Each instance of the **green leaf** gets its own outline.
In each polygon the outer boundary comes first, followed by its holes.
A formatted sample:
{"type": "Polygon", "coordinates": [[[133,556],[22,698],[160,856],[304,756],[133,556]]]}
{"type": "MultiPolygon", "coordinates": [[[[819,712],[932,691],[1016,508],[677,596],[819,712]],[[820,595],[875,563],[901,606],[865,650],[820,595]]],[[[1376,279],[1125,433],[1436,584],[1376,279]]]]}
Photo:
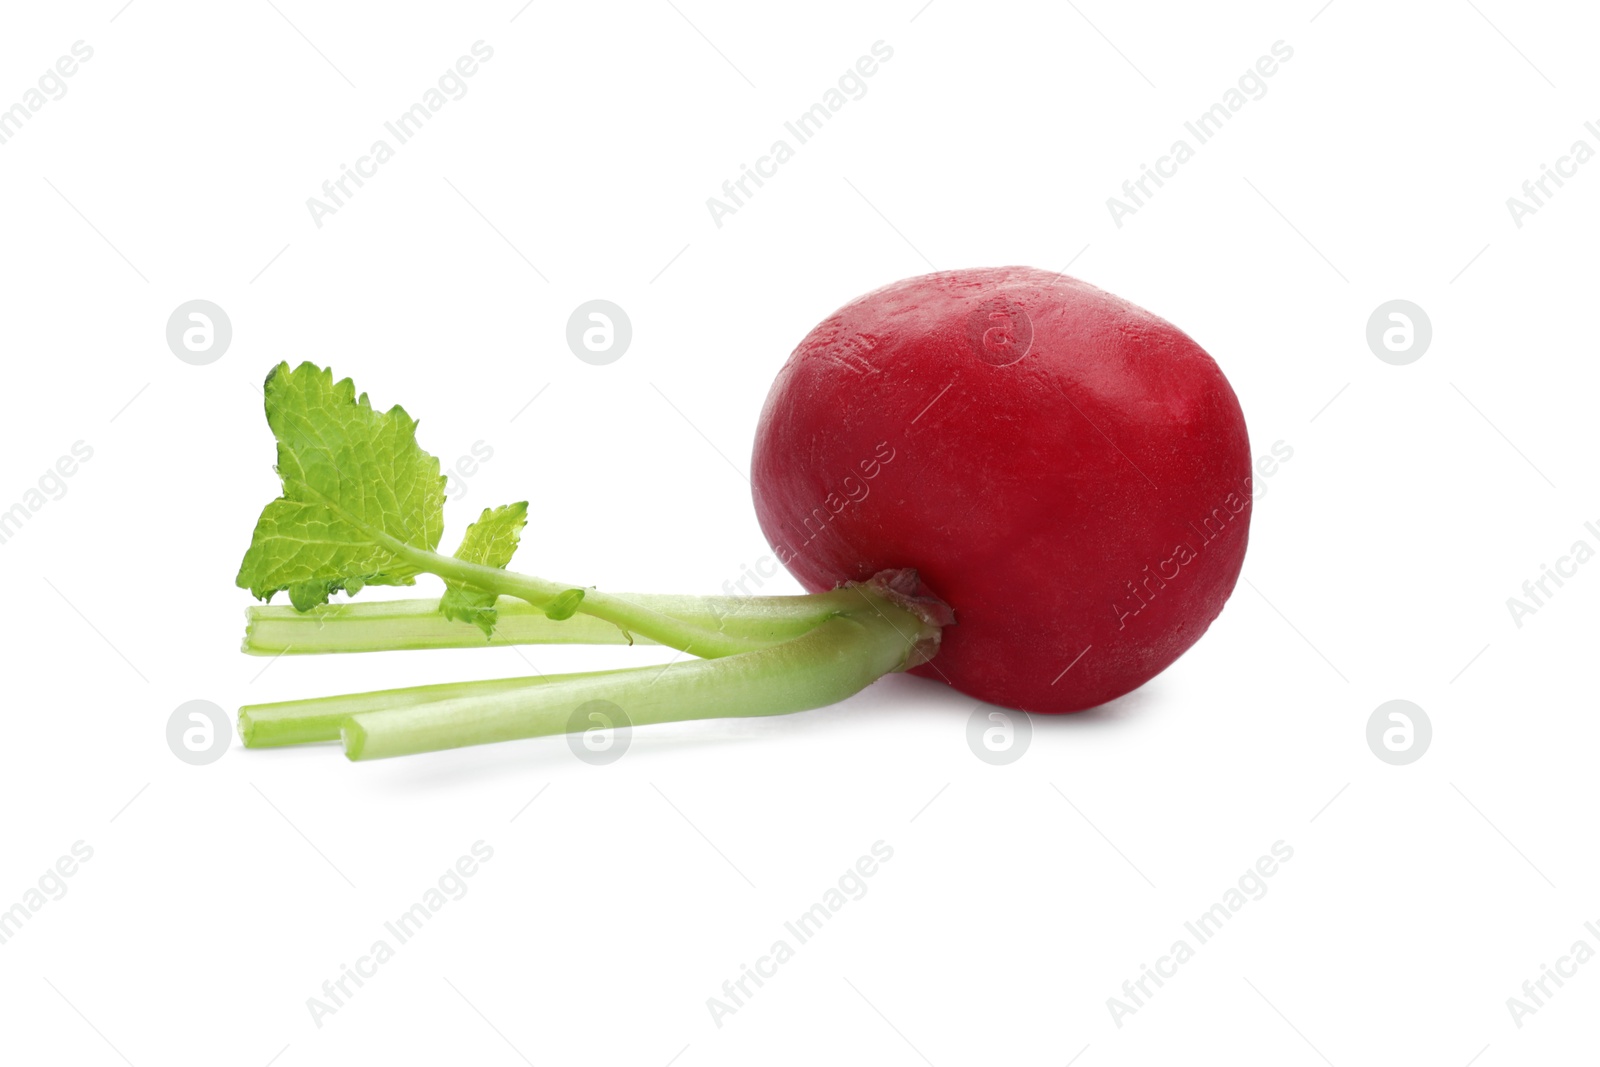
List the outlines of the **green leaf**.
{"type": "MultiPolygon", "coordinates": [[[[569,619],[577,612],[579,606],[584,598],[584,590],[580,588],[573,588],[558,594],[544,609],[547,618],[554,621],[561,621],[569,619]]],[[[630,635],[629,643],[632,643],[630,635]]]]}
{"type": "MultiPolygon", "coordinates": [[[[503,569],[508,565],[518,545],[521,531],[526,524],[527,506],[526,501],[491,509],[484,509],[477,521],[469,526],[454,556],[463,561],[503,569]]],[[[471,623],[479,627],[487,637],[491,635],[497,618],[495,604],[498,594],[481,591],[461,583],[446,581],[446,591],[440,599],[439,610],[449,619],[471,623]]]]}
{"type": "Polygon", "coordinates": [[[275,367],[264,382],[266,417],[278,443],[277,468],[284,494],[263,509],[235,582],[264,601],[286,589],[295,608],[303,611],[326,602],[340,588],[353,594],[366,585],[411,585],[417,570],[384,545],[390,538],[417,549],[434,551],[442,533],[445,478],[440,475],[438,459],[421,449],[415,438],[416,422],[399,405],[378,413],[348,378],[334,383],[332,372],[307,362],[291,370],[286,362],[275,367]]]}

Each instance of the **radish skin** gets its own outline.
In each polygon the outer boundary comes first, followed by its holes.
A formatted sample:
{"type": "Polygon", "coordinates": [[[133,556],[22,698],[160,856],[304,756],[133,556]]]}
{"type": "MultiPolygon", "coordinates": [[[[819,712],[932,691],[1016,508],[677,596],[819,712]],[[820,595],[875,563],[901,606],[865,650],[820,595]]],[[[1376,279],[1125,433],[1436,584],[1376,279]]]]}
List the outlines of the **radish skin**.
{"type": "Polygon", "coordinates": [[[1234,588],[1246,550],[1252,486],[1248,435],[1238,401],[1215,361],[1177,326],[1084,282],[1038,269],[1011,267],[942,272],[898,282],[853,301],[823,321],[801,342],[777,377],[758,425],[751,473],[757,517],[780,562],[808,589],[819,592],[889,567],[911,567],[956,613],[937,660],[913,670],[985,701],[1033,712],[1068,712],[1093,707],[1129,692],[1167,667],[1205,632],[1234,588]]]}

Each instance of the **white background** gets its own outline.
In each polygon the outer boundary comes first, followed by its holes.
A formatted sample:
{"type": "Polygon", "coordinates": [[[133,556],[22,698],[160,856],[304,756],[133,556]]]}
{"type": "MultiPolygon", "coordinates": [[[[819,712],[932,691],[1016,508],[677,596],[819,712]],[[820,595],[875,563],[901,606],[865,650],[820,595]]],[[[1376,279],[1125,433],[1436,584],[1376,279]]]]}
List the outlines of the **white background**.
{"type": "MultiPolygon", "coordinates": [[[[1046,1064],[1572,1063],[1593,1052],[1600,963],[1588,964],[1518,1029],[1505,1002],[1600,920],[1592,647],[1600,565],[1586,566],[1518,629],[1505,604],[1600,518],[1592,476],[1597,161],[1517,228],[1505,203],[1600,118],[1593,13],[1580,5],[1348,0],[1288,4],[730,3],[347,5],[112,1],[8,8],[0,44],[0,107],[15,103],[79,39],[95,55],[0,151],[5,335],[0,510],[17,502],[77,440],[94,454],[0,551],[6,602],[0,909],[12,905],[80,839],[94,855],[0,952],[0,1056],[10,1062],[291,1065],[360,1062],[1046,1064]],[[1070,264],[1072,272],[1171,319],[1214,354],[1239,394],[1258,456],[1280,440],[1293,449],[1256,505],[1243,582],[1212,631],[1172,669],[1113,707],[1033,722],[1033,746],[1010,767],[980,763],[964,742],[973,702],[928,681],[895,676],[840,706],[788,718],[640,731],[620,763],[591,768],[556,738],[356,766],[332,748],[245,752],[191,768],[166,748],[166,720],[184,700],[242,703],[529,670],[512,649],[268,661],[238,654],[245,594],[231,584],[259,508],[278,491],[257,386],[273,362],[312,358],[421,417],[420,441],[448,464],[482,440],[494,454],[447,510],[447,546],[482,506],[531,499],[521,569],[606,589],[712,593],[766,553],[745,480],[753,428],[770,380],[800,336],[848,298],[935,266],[1070,264]],[[319,1029],[305,1005],[479,839],[495,850],[469,888],[319,1029]],[[719,1029],[705,1005],[879,839],[895,852],[856,900],[719,1029]],[[494,59],[339,212],[314,226],[305,204],[481,38],[494,59]],[[1227,927],[1119,1029],[1106,1003],[1280,839],[1295,854],[1227,927]],[[1105,204],[1280,39],[1294,57],[1140,212],[1115,226],[1105,204]],[[894,58],[721,229],[704,204],[881,39],[894,58]],[[1380,363],[1363,337],[1372,309],[1394,297],[1418,302],[1433,320],[1433,346],[1409,367],[1380,363]],[[571,309],[599,296],[629,311],[635,341],[612,366],[582,364],[563,340],[571,309]],[[165,345],[168,314],[195,297],[227,309],[233,346],[209,367],[182,364],[165,345]],[[1421,761],[1394,768],[1367,750],[1367,717],[1395,697],[1425,708],[1435,737],[1421,761]]],[[[667,660],[662,649],[525,649],[540,672],[667,660]]]]}

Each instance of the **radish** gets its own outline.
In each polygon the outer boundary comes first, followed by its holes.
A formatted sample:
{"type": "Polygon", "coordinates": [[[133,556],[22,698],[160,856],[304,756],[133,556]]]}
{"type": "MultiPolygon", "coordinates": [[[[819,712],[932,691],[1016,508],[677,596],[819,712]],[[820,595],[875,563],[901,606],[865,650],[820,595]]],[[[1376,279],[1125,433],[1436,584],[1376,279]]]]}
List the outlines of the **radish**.
{"type": "Polygon", "coordinates": [[[1032,712],[1070,712],[1101,704],[1143,685],[1194,644],[1220,612],[1239,575],[1247,542],[1251,490],[1248,434],[1236,396],[1213,359],[1177,327],[1087,283],[1036,269],[1014,267],[941,272],[895,283],[847,304],[811,331],[778,374],[757,429],[752,476],[757,517],[779,560],[808,590],[821,591],[890,567],[911,567],[954,612],[958,624],[943,634],[938,659],[912,670],[985,701],[1032,712]],[[896,457],[885,466],[879,457],[886,445],[896,457]]]}
{"type": "Polygon", "coordinates": [[[263,511],[236,581],[263,600],[287,590],[291,608],[251,608],[244,650],[266,655],[455,647],[476,643],[660,643],[691,655],[665,666],[391,689],[241,708],[240,735],[251,748],[342,738],[347,757],[363,759],[588,729],[594,707],[609,726],[786,713],[842,700],[888,672],[913,671],[983,700],[1035,713],[1083,710],[1129,692],[1175,661],[1215,619],[1237,580],[1246,546],[1251,495],[1248,439],[1237,399],[1211,357],[1173,325],[1086,283],[1026,267],[943,272],[899,282],[851,302],[812,330],[781,370],[758,424],[752,475],[757,517],[778,558],[811,594],[745,598],[613,594],[509,571],[529,511],[526,501],[485,510],[450,557],[436,551],[443,529],[443,479],[403,408],[378,411],[352,384],[308,363],[274,368],[263,387],[284,493],[263,511]],[[380,584],[410,584],[425,572],[446,582],[439,599],[333,606],[330,595],[380,584]]]}

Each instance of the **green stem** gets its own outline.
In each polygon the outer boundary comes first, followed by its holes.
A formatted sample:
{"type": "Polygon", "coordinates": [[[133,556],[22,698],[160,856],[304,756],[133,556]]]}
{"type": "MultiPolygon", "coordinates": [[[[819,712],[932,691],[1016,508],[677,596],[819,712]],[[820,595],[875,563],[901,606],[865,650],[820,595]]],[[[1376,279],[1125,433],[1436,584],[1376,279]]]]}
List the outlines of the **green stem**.
{"type": "MultiPolygon", "coordinates": [[[[490,593],[518,598],[544,609],[575,587],[464,560],[411,545],[345,510],[338,503],[307,487],[307,491],[321,501],[325,506],[415,570],[428,573],[490,593]]],[[[677,650],[701,656],[722,656],[766,646],[771,642],[759,636],[739,636],[714,628],[695,625],[639,605],[586,588],[577,610],[677,650]]]]}
{"type": "MultiPolygon", "coordinates": [[[[496,604],[497,618],[492,635],[486,639],[481,629],[470,623],[449,620],[440,612],[438,599],[411,599],[326,604],[303,612],[286,605],[251,606],[246,609],[247,624],[242,649],[252,655],[308,654],[475,647],[524,644],[626,644],[629,636],[611,623],[581,615],[560,621],[550,620],[540,609],[517,598],[501,597],[496,604]]],[[[635,638],[638,643],[656,644],[642,635],[635,638]]]]}
{"type": "Polygon", "coordinates": [[[340,740],[340,730],[352,715],[379,710],[404,708],[428,703],[460,698],[481,699],[492,694],[581,678],[584,674],[563,674],[448,683],[244,706],[239,709],[238,726],[242,743],[249,748],[277,747],[297,744],[340,740]]]}
{"type": "Polygon", "coordinates": [[[720,658],[562,678],[543,684],[350,714],[342,730],[346,754],[352,760],[372,759],[587,729],[580,710],[591,701],[609,701],[608,718],[633,725],[729,717],[777,715],[832,704],[853,694],[883,675],[925,661],[937,643],[940,627],[872,592],[862,592],[867,604],[863,609],[828,620],[806,634],[777,645],[720,658]]]}
{"type": "MultiPolygon", "coordinates": [[[[615,596],[587,589],[577,611],[678,650],[703,657],[728,655],[767,646],[771,640],[758,635],[743,635],[726,631],[721,626],[697,625],[615,596]]],[[[458,559],[415,547],[370,526],[367,531],[383,546],[418,570],[499,595],[516,597],[538,607],[548,606],[556,597],[574,587],[458,559]]]]}
{"type": "MultiPolygon", "coordinates": [[[[445,619],[435,598],[329,604],[303,612],[283,604],[248,607],[243,652],[258,655],[305,654],[474,647],[527,644],[629,644],[629,634],[613,623],[581,613],[562,621],[549,620],[541,609],[521,599],[502,595],[496,603],[497,623],[489,639],[473,624],[445,619]]],[[[861,606],[861,595],[847,588],[813,596],[753,597],[700,597],[656,594],[617,594],[615,598],[697,626],[773,644],[797,637],[835,615],[861,606]]],[[[640,633],[632,638],[635,643],[656,644],[652,639],[640,633]]]]}

